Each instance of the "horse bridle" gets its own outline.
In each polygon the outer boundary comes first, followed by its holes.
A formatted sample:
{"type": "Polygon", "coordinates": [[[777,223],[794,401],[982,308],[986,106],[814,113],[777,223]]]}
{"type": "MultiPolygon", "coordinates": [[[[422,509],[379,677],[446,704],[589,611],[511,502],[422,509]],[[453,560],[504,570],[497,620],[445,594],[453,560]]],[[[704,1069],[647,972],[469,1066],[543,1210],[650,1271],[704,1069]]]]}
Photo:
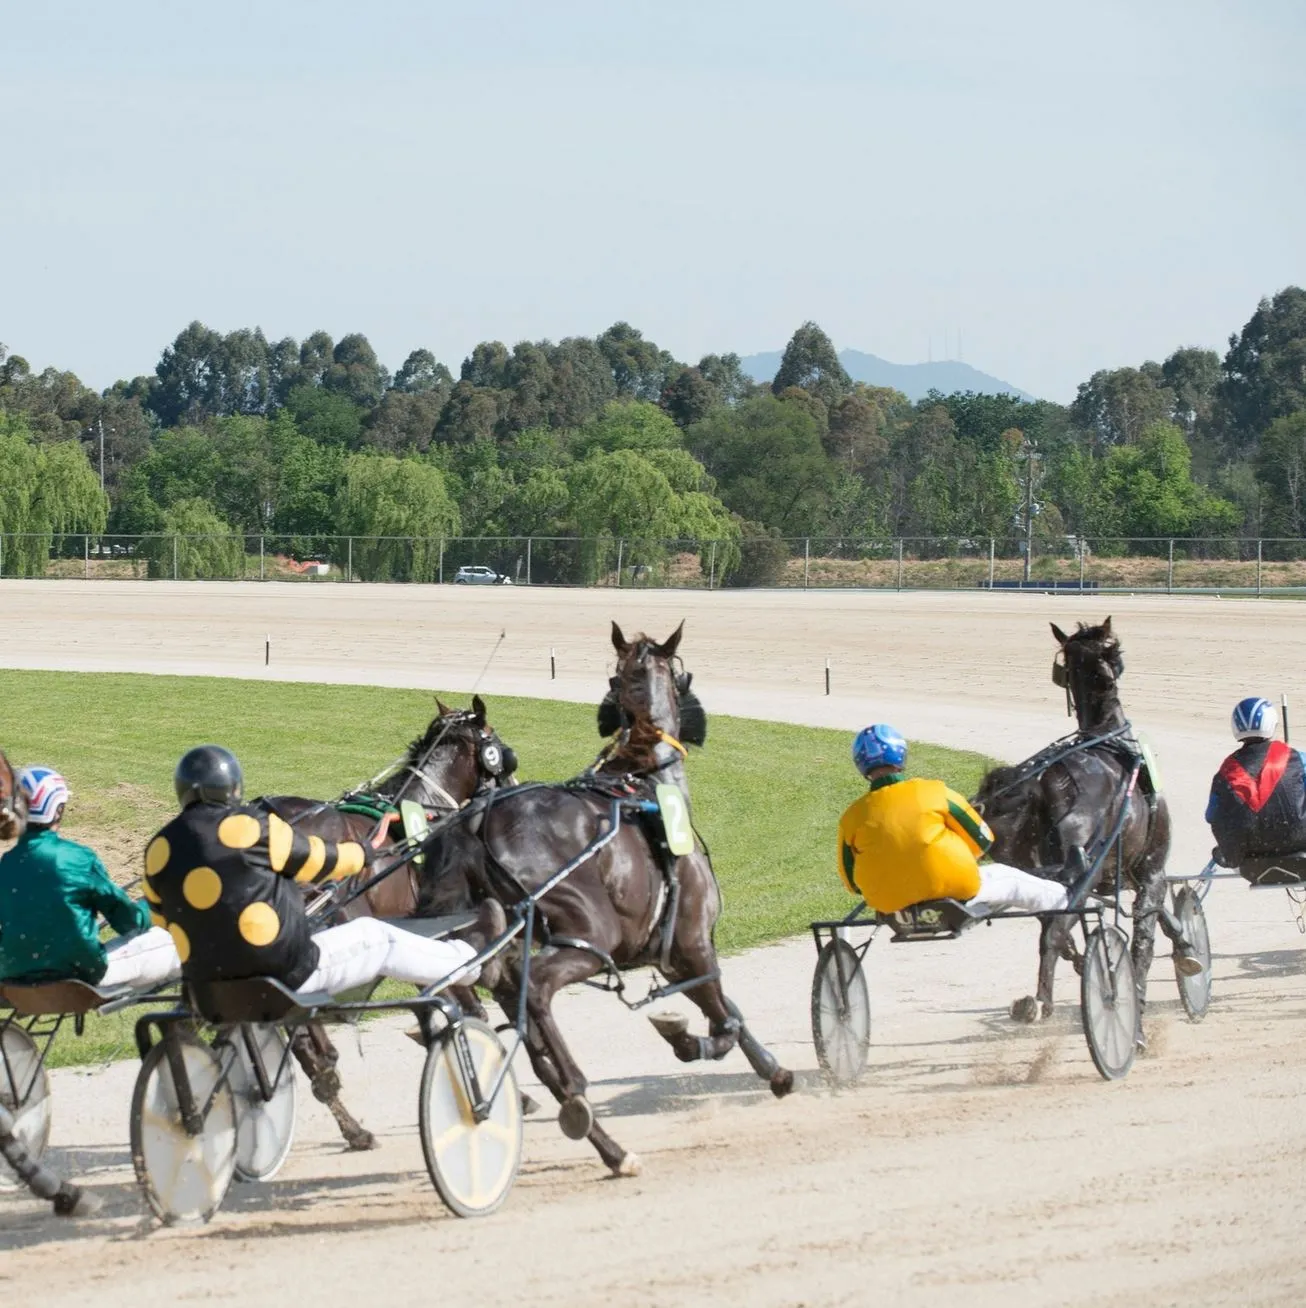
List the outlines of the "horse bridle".
{"type": "MultiPolygon", "coordinates": [[[[435,752],[453,728],[477,722],[476,715],[468,710],[449,715],[433,741],[416,764],[404,763],[402,769],[409,774],[391,800],[397,805],[414,782],[418,780],[441,802],[431,807],[450,812],[457,812],[470,801],[459,801],[426,771],[435,752]]],[[[500,779],[516,771],[517,759],[514,751],[502,742],[492,728],[478,726],[475,743],[478,784],[473,798],[499,784],[500,779]]]]}

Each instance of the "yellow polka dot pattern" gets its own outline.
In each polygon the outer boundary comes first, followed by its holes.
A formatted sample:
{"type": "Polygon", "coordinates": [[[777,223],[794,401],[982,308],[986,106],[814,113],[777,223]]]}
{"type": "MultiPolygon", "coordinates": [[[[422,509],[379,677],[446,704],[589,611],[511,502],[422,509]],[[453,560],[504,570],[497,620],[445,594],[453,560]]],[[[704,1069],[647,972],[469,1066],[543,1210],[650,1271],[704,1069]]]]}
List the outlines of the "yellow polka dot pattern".
{"type": "Polygon", "coordinates": [[[295,875],[295,880],[302,883],[312,882],[321,872],[325,864],[326,851],[324,839],[316,835],[308,836],[309,852],[305,861],[295,875]]]}
{"type": "Polygon", "coordinates": [[[171,851],[168,840],[161,835],[155,837],[148,846],[145,853],[145,871],[147,876],[155,876],[165,868],[170,857],[171,851]]]}
{"type": "Polygon", "coordinates": [[[294,833],[291,827],[274,813],[268,816],[268,840],[269,862],[273,871],[280,872],[285,868],[290,856],[294,838],[294,833]]]}
{"type": "Polygon", "coordinates": [[[241,913],[238,920],[238,925],[241,935],[251,946],[262,947],[272,944],[278,937],[281,925],[275,909],[269,904],[262,902],[256,902],[247,906],[241,913]]]}
{"type": "Polygon", "coordinates": [[[145,899],[149,902],[155,904],[162,903],[161,898],[154,889],[148,877],[142,879],[142,889],[145,899]]]}
{"type": "Polygon", "coordinates": [[[200,910],[206,910],[214,906],[220,899],[223,887],[220,877],[211,867],[199,867],[189,871],[184,880],[182,890],[186,902],[193,908],[200,910]]]}
{"type": "Polygon", "coordinates": [[[150,912],[150,921],[152,926],[163,929],[168,929],[168,924],[166,918],[156,912],[150,912]]]}
{"type": "Polygon", "coordinates": [[[217,836],[223,846],[233,849],[248,849],[258,842],[260,834],[259,821],[247,814],[232,814],[222,820],[217,829],[217,836]]]}
{"type": "Polygon", "coordinates": [[[172,939],[178,955],[179,961],[183,964],[187,963],[190,953],[190,942],[185,932],[178,924],[168,924],[167,929],[172,939]]]}

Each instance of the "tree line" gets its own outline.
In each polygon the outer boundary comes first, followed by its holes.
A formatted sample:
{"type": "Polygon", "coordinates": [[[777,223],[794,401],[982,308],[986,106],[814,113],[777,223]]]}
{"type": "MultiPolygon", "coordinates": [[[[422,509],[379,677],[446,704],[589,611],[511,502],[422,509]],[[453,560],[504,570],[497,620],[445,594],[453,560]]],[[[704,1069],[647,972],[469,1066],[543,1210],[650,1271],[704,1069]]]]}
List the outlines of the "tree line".
{"type": "MultiPolygon", "coordinates": [[[[57,368],[38,372],[0,345],[0,532],[24,534],[3,559],[5,575],[35,570],[66,533],[208,537],[239,554],[238,537],[271,534],[303,554],[325,552],[324,537],[514,537],[717,541],[713,570],[739,583],[768,579],[787,554],[786,539],[840,540],[1031,535],[1044,550],[1074,538],[1306,536],[1306,291],[1291,286],[1262,301],[1223,353],[1185,345],[1163,361],[1094,372],[1069,405],[967,393],[909,401],[898,392],[852,382],[824,331],[809,321],[794,332],[773,381],[755,385],[733,353],[681,362],[624,322],[593,338],[477,345],[455,374],[426,349],[415,349],[392,374],[362,334],[269,341],[258,328],[222,333],[192,322],[163,351],[154,371],[96,392],[57,368]]],[[[416,550],[379,547],[358,565],[363,576],[430,576],[431,561],[416,550]]],[[[592,580],[599,556],[557,546],[540,554],[537,580],[592,580]]]]}

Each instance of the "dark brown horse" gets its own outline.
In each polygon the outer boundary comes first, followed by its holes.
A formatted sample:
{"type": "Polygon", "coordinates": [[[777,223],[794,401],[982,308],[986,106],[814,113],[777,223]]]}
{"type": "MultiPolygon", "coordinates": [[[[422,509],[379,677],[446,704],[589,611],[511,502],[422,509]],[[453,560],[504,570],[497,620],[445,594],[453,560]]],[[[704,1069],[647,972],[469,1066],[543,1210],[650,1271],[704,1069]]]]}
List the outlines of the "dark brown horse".
{"type": "MultiPolygon", "coordinates": [[[[437,700],[438,713],[397,763],[362,791],[355,791],[334,804],[291,796],[264,797],[257,802],[307,834],[333,841],[351,840],[379,849],[378,862],[385,862],[385,850],[403,836],[396,809],[401,802],[414,801],[432,822],[448,817],[479,793],[512,782],[517,757],[488,723],[486,705],[474,695],[471,711],[450,709],[437,700]]],[[[340,1079],[335,1067],[339,1056],[322,1025],[312,1023],[296,1032],[293,1045],[295,1056],[310,1080],[314,1095],[329,1108],[351,1150],[375,1148],[375,1137],[358,1122],[342,1102],[340,1079]]],[[[365,915],[394,918],[436,914],[418,910],[418,868],[411,862],[364,889],[373,874],[365,872],[338,889],[335,899],[343,905],[330,915],[338,922],[365,915]]],[[[471,987],[456,991],[464,1008],[476,1014],[481,1008],[471,987]]]]}
{"type": "MultiPolygon", "coordinates": [[[[1101,626],[1080,625],[1070,637],[1051,624],[1060,649],[1053,677],[1064,688],[1077,719],[1078,732],[1019,765],[991,770],[982,780],[975,801],[995,835],[994,859],[1035,872],[1063,863],[1072,846],[1083,846],[1090,863],[1104,853],[1095,889],[1111,896],[1119,866],[1123,887],[1134,891],[1131,953],[1140,1000],[1137,1042],[1142,1047],[1142,1012],[1158,917],[1181,957],[1193,957],[1177,922],[1165,908],[1165,865],[1171,838],[1170,811],[1143,768],[1132,790],[1127,785],[1141,751],[1119,701],[1118,682],[1124,671],[1122,651],[1109,616],[1101,626]],[[1119,823],[1119,848],[1103,849],[1119,823]]],[[[1059,956],[1079,962],[1069,931],[1071,919],[1056,915],[1043,920],[1037,993],[1013,1002],[1011,1014],[1019,1020],[1036,1022],[1052,1012],[1054,972],[1059,956]]]]}
{"type": "Polygon", "coordinates": [[[6,842],[17,839],[25,831],[27,824],[27,807],[26,798],[18,787],[16,774],[4,753],[0,750],[0,841],[6,842]]]}
{"type": "MultiPolygon", "coordinates": [[[[539,898],[535,945],[526,988],[526,1046],[536,1074],[562,1106],[558,1120],[568,1137],[588,1138],[615,1175],[635,1175],[640,1161],[617,1144],[596,1121],[586,1098],[587,1081],[564,1041],[551,1010],[554,995],[568,985],[642,966],[656,967],[672,985],[695,982],[685,993],[708,1018],[710,1035],[692,1036],[683,1017],[671,1014],[652,1019],[682,1061],[723,1057],[737,1044],[777,1097],[789,1093],[794,1079],[754,1037],[722,990],[713,936],[722,900],[705,848],[676,857],[652,802],[658,783],[676,787],[689,813],[680,706],[690,678],[675,670],[681,627],[662,645],[641,635],[628,642],[614,622],[611,636],[618,658],[614,689],[623,731],[589,774],[562,785],[529,784],[492,795],[446,826],[433,841],[423,879],[455,888],[444,908],[470,885],[473,899],[493,894],[511,911],[607,832],[615,798],[633,810],[607,844],[539,898]]],[[[494,995],[506,1012],[516,1013],[522,985],[521,956],[509,960],[494,995]]]]}

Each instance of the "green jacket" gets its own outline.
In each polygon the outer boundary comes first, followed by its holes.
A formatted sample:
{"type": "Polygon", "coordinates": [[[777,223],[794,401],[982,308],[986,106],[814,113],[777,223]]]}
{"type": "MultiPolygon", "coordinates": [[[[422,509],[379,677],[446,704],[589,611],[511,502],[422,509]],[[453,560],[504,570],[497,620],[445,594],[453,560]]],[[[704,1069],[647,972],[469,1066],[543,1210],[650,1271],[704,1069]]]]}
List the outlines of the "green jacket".
{"type": "Polygon", "coordinates": [[[95,984],[106,971],[106,953],[100,941],[97,914],[103,916],[120,935],[134,934],[150,926],[149,906],[131,899],[111,880],[97,855],[90,849],[61,837],[54,830],[31,828],[0,861],[0,980],[80,979],[95,984]]]}

